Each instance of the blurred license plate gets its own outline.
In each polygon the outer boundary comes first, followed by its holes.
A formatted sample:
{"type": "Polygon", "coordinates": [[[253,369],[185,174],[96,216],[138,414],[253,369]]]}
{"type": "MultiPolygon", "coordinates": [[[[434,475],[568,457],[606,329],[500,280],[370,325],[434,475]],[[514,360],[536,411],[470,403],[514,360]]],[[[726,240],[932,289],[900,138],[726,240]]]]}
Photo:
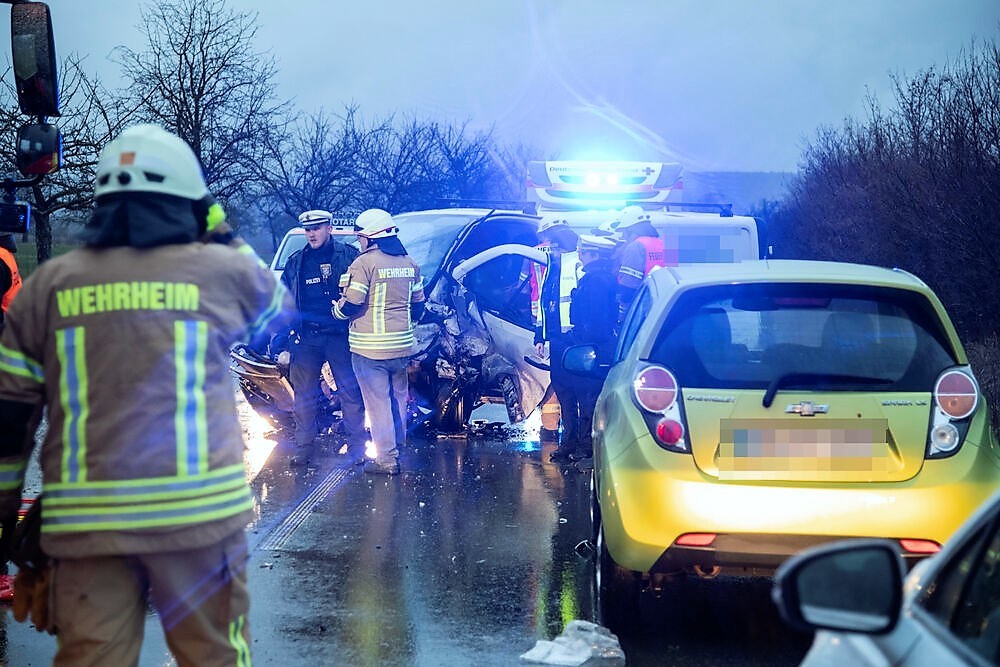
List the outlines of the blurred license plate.
{"type": "Polygon", "coordinates": [[[899,463],[888,444],[887,420],[829,420],[815,421],[810,418],[809,424],[795,423],[791,420],[724,420],[721,425],[717,462],[720,478],[739,479],[790,478],[789,473],[804,472],[814,473],[831,472],[887,472],[898,467],[899,463]]]}

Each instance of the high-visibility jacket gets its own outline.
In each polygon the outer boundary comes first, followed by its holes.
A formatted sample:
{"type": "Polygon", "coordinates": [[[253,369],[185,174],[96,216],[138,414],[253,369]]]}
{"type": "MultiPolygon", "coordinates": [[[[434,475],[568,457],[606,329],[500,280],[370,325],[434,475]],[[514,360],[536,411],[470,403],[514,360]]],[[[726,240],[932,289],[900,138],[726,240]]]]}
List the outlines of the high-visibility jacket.
{"type": "MultiPolygon", "coordinates": [[[[545,272],[548,265],[525,260],[519,279],[519,283],[527,280],[529,284],[530,309],[532,321],[537,323],[541,316],[540,307],[541,287],[544,281],[545,272]]],[[[550,248],[550,243],[544,242],[535,246],[536,249],[542,250],[547,252],[550,248]]]]}
{"type": "MultiPolygon", "coordinates": [[[[56,559],[186,550],[208,545],[244,528],[252,517],[252,498],[243,464],[243,442],[228,365],[230,346],[265,326],[275,316],[294,307],[287,291],[251,251],[219,244],[185,243],[142,249],[127,247],[77,249],[38,267],[11,306],[0,340],[0,398],[7,417],[21,406],[45,403],[49,424],[40,453],[43,492],[42,547],[56,559]]],[[[33,442],[17,442],[6,424],[0,436],[0,512],[16,511],[33,442]]]]}
{"type": "Polygon", "coordinates": [[[546,270],[546,277],[541,290],[541,301],[540,316],[536,323],[536,342],[543,340],[551,340],[555,334],[568,332],[572,327],[570,316],[570,307],[572,294],[582,274],[582,264],[576,251],[571,252],[551,252],[546,270]]]}
{"type": "MultiPolygon", "coordinates": [[[[352,262],[348,270],[347,284],[343,291],[343,300],[356,306],[363,306],[361,314],[351,319],[348,340],[352,352],[375,360],[394,359],[412,355],[415,343],[414,328],[411,313],[411,303],[424,302],[423,284],[418,265],[408,255],[391,255],[372,245],[352,262]]],[[[334,305],[334,315],[341,318],[339,306],[334,305]]]]}
{"type": "Polygon", "coordinates": [[[22,285],[22,279],[14,256],[11,252],[4,248],[0,248],[0,259],[7,267],[11,276],[11,285],[7,292],[2,295],[2,301],[0,301],[0,308],[4,313],[9,309],[10,305],[14,298],[20,290],[22,285]]]}
{"type": "Polygon", "coordinates": [[[618,274],[618,283],[625,287],[634,289],[639,287],[643,280],[654,268],[666,266],[665,245],[662,238],[653,236],[640,236],[624,246],[621,255],[621,262],[618,274]]]}

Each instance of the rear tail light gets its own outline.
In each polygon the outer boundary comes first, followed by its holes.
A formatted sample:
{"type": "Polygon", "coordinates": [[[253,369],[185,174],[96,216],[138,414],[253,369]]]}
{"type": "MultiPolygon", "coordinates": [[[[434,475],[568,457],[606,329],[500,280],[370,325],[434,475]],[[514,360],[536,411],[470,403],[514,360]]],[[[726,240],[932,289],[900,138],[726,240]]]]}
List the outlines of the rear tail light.
{"type": "Polygon", "coordinates": [[[956,370],[950,370],[941,375],[936,383],[934,391],[934,400],[941,410],[952,419],[962,419],[972,414],[978,404],[979,393],[975,381],[964,372],[956,370]]]}
{"type": "Polygon", "coordinates": [[[677,394],[677,381],[671,372],[660,366],[649,366],[640,371],[633,382],[633,390],[636,401],[640,408],[648,412],[657,412],[662,413],[669,409],[675,402],[677,394]]]}
{"type": "Polygon", "coordinates": [[[683,426],[677,421],[667,418],[663,418],[658,421],[656,425],[655,434],[656,439],[662,444],[674,446],[683,438],[684,432],[683,426]]]}
{"type": "Polygon", "coordinates": [[[649,430],[657,444],[664,449],[679,452],[688,452],[680,404],[678,400],[679,392],[678,382],[672,372],[661,366],[653,365],[640,369],[632,383],[634,401],[639,408],[649,430]]]}
{"type": "Polygon", "coordinates": [[[968,430],[970,417],[979,405],[979,387],[971,373],[965,369],[952,368],[942,373],[936,381],[932,396],[933,400],[933,408],[927,447],[927,458],[941,458],[949,456],[958,451],[968,430]]]}

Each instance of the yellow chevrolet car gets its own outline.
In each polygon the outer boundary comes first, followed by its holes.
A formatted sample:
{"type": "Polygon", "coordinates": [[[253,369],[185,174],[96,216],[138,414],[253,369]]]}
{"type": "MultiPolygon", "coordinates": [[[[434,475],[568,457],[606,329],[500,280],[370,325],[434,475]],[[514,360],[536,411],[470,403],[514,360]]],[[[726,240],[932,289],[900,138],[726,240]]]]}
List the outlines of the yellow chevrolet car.
{"type": "Polygon", "coordinates": [[[905,271],[842,263],[765,259],[730,265],[699,265],[660,269],[648,277],[624,322],[617,349],[610,355],[587,346],[572,348],[562,361],[569,370],[607,375],[594,415],[594,514],[601,589],[608,595],[633,594],[644,586],[657,587],[679,572],[711,577],[719,573],[770,575],[784,559],[803,548],[847,536],[892,538],[904,560],[914,561],[933,553],[1000,484],[1000,449],[989,423],[988,410],[961,343],[943,306],[927,284],[905,271]]]}

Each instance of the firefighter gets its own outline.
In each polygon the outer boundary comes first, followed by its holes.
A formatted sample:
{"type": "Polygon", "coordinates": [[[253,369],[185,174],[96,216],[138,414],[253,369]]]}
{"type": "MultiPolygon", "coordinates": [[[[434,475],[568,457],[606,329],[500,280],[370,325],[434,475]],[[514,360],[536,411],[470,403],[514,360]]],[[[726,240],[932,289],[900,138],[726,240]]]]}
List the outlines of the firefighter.
{"type": "Polygon", "coordinates": [[[333,315],[342,321],[351,320],[349,337],[353,365],[360,384],[375,450],[374,460],[366,461],[364,469],[367,473],[394,475],[399,473],[398,454],[400,446],[405,445],[408,389],[407,367],[415,345],[414,324],[423,312],[424,293],[419,267],[407,254],[397,235],[399,231],[389,213],[381,209],[369,209],[360,214],[355,222],[361,253],[342,278],[343,296],[332,308],[333,315]]]}
{"type": "Polygon", "coordinates": [[[96,168],[95,207],[82,233],[83,246],[36,268],[9,309],[0,344],[0,517],[15,518],[42,408],[47,409],[48,425],[38,458],[42,477],[40,546],[51,560],[46,567],[18,570],[16,617],[30,613],[37,628],[57,635],[56,665],[138,665],[148,601],[157,610],[171,651],[179,665],[249,665],[251,640],[247,624],[249,601],[245,567],[248,555],[245,528],[253,518],[253,498],[244,473],[243,441],[228,364],[230,346],[294,307],[286,291],[245,243],[198,243],[199,238],[230,241],[221,207],[210,196],[196,156],[182,139],[153,124],[128,127],[101,152],[96,168]]]}
{"type": "MultiPolygon", "coordinates": [[[[572,293],[570,305],[571,339],[574,344],[589,344],[596,348],[599,362],[608,362],[612,357],[616,341],[615,332],[617,321],[617,280],[612,258],[616,245],[610,237],[584,234],[580,236],[577,250],[582,272],[572,293]]],[[[603,383],[598,380],[587,377],[577,377],[575,381],[576,412],[579,416],[579,434],[576,446],[569,456],[579,470],[588,470],[593,468],[591,435],[594,408],[603,383]]]]}
{"type": "Polygon", "coordinates": [[[618,273],[619,297],[619,321],[623,318],[644,279],[653,269],[666,265],[665,247],[664,242],[652,224],[650,214],[637,205],[629,205],[622,210],[617,232],[621,234],[625,242],[619,254],[620,265],[618,273]]]}
{"type": "Polygon", "coordinates": [[[272,341],[274,348],[279,351],[279,363],[289,363],[289,378],[294,390],[295,452],[288,462],[295,467],[309,465],[316,454],[318,430],[317,415],[324,398],[319,380],[323,363],[328,363],[334,378],[342,412],[342,422],[347,443],[347,459],[356,464],[363,464],[366,439],[363,398],[352,366],[347,323],[336,319],[331,314],[331,305],[341,297],[338,280],[358,255],[357,249],[332,238],[332,214],[324,210],[309,210],[299,215],[299,223],[305,232],[307,245],[289,257],[281,279],[293,296],[299,315],[290,334],[272,341]]]}
{"type": "Polygon", "coordinates": [[[548,347],[551,388],[559,402],[562,431],[559,444],[550,457],[551,461],[568,461],[570,453],[576,450],[579,444],[579,419],[575,389],[578,379],[568,374],[562,367],[561,360],[563,351],[572,343],[569,333],[571,328],[569,305],[572,291],[576,286],[581,271],[576,250],[578,236],[562,218],[558,222],[545,230],[552,240],[548,256],[549,260],[540,292],[539,318],[536,322],[534,341],[537,355],[543,358],[548,347]]]}
{"type": "Polygon", "coordinates": [[[15,257],[16,249],[16,243],[12,234],[0,234],[0,329],[4,324],[5,314],[14,298],[21,288],[22,280],[15,257]]]}

